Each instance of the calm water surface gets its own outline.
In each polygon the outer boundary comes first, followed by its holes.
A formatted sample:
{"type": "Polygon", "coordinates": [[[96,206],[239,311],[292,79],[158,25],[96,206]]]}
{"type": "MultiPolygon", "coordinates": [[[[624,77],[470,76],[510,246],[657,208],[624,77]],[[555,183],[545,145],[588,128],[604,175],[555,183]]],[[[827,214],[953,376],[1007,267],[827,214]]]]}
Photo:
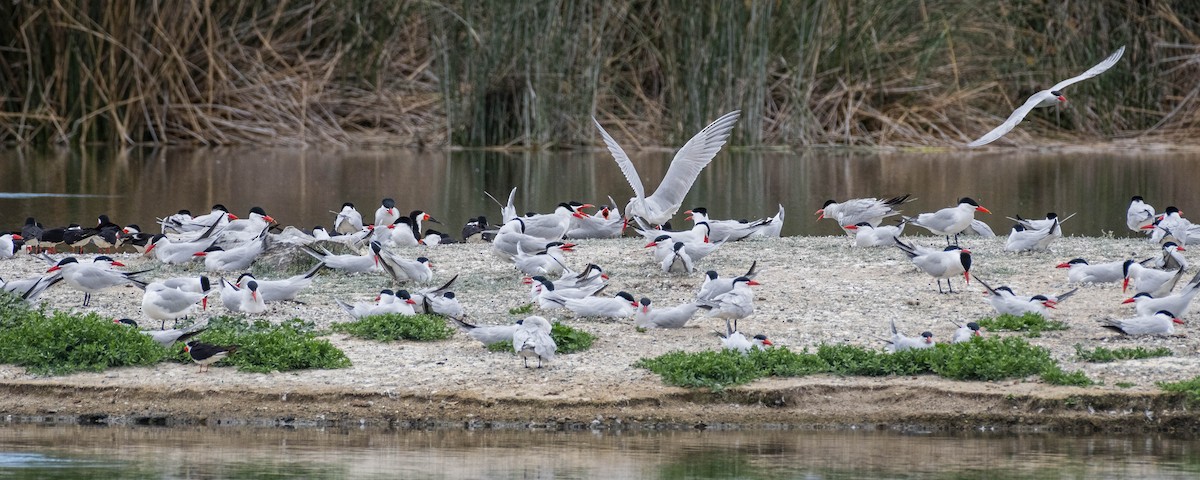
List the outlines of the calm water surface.
{"type": "MultiPolygon", "coordinates": [[[[369,218],[382,197],[394,197],[402,211],[423,209],[447,224],[443,230],[456,236],[466,218],[482,214],[497,219],[499,209],[482,192],[490,192],[503,200],[511,188],[518,187],[517,206],[522,211],[548,212],[559,202],[575,199],[599,205],[610,194],[623,207],[632,193],[608,152],[542,153],[453,152],[423,153],[404,150],[299,150],[243,149],[111,149],[28,151],[0,150],[0,230],[17,229],[28,215],[48,226],[91,225],[102,212],[122,224],[137,223],[150,230],[155,219],[185,208],[198,214],[221,202],[240,216],[257,204],[282,224],[299,226],[328,225],[343,202],[351,201],[369,218]]],[[[1131,195],[1141,195],[1160,210],[1174,204],[1186,213],[1200,208],[1200,155],[1127,152],[1076,154],[869,154],[832,150],[813,150],[802,153],[722,152],[700,176],[683,207],[707,206],[713,218],[755,218],[773,214],[780,203],[788,210],[785,235],[824,235],[837,233],[832,221],[814,222],[813,212],[826,200],[911,193],[919,198],[903,209],[913,214],[952,205],[960,196],[971,196],[996,214],[982,217],[1001,235],[1012,225],[1004,216],[1081,213],[1063,227],[1068,234],[1093,236],[1109,230],[1124,236],[1124,213],[1131,195]]],[[[668,166],[672,152],[634,153],[634,160],[647,185],[656,185],[668,166]]]]}
{"type": "Polygon", "coordinates": [[[1195,478],[1200,475],[1200,441],[1159,436],[1100,437],[983,434],[927,435],[890,432],[700,432],[696,431],[629,433],[510,431],[346,431],[218,428],[170,429],[160,428],[47,427],[7,425],[0,428],[0,478],[275,478],[286,476],[309,478],[467,478],[490,479],[525,478],[716,478],[803,478],[826,479],[861,478],[1195,478]]]}

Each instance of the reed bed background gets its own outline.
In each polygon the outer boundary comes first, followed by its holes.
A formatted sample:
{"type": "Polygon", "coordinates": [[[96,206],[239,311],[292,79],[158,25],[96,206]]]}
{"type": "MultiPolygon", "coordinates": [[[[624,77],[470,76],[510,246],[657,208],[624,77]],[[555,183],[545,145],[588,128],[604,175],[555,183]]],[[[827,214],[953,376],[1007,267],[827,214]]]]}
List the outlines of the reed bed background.
{"type": "Polygon", "coordinates": [[[906,0],[757,1],[501,0],[386,1],[344,0],[233,2],[72,2],[52,0],[43,2],[0,2],[0,71],[0,141],[19,144],[158,143],[305,145],[313,144],[557,148],[596,145],[593,115],[630,146],[675,145],[726,110],[745,111],[733,142],[751,146],[861,145],[876,146],[937,146],[961,144],[991,129],[1030,94],[1085,70],[1125,43],[1123,61],[1104,75],[1069,88],[1066,110],[1041,109],[1008,137],[1013,141],[1091,140],[1150,135],[1170,141],[1194,141],[1200,121],[1200,2],[1099,0],[1085,2],[906,0]]]}

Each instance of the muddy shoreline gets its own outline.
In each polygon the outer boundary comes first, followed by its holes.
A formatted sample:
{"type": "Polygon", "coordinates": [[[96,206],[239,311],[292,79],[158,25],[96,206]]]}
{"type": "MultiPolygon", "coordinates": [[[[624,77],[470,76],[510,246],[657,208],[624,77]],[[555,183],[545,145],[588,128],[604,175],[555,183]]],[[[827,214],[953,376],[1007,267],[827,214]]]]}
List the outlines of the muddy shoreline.
{"type": "Polygon", "coordinates": [[[7,381],[0,384],[0,408],[6,423],[64,424],[173,427],[192,426],[316,428],[431,429],[652,430],[673,429],[738,430],[771,429],[830,430],[895,430],[917,432],[1053,432],[1077,434],[1106,433],[1166,433],[1191,436],[1200,432],[1200,420],[1182,395],[1155,393],[1126,393],[1009,382],[971,384],[918,377],[890,378],[879,380],[826,377],[760,381],[752,386],[717,392],[666,387],[656,391],[613,398],[579,399],[494,398],[463,392],[429,394],[356,391],[314,388],[154,388],[118,386],[82,386],[50,381],[7,381]]]}

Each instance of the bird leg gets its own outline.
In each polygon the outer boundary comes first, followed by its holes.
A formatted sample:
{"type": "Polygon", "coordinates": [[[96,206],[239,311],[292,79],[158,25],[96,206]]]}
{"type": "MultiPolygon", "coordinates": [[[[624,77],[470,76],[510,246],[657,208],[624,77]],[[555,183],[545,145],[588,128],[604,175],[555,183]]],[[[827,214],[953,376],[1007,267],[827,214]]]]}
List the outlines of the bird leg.
{"type": "Polygon", "coordinates": [[[527,357],[523,357],[524,366],[525,368],[529,368],[528,365],[528,361],[527,363],[528,358],[527,357]]]}

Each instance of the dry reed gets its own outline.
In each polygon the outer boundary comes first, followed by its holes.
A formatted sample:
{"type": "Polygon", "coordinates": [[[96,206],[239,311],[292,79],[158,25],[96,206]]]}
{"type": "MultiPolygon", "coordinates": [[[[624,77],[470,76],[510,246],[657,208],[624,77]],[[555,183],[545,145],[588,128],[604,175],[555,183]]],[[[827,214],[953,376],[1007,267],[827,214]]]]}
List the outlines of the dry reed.
{"type": "Polygon", "coordinates": [[[578,0],[407,1],[345,0],[238,2],[49,2],[0,2],[0,68],[0,142],[23,144],[69,143],[322,144],[382,144],[554,148],[596,144],[590,116],[597,117],[628,145],[674,145],[726,110],[745,111],[733,142],[744,145],[817,145],[932,146],[960,144],[989,130],[1033,92],[1084,70],[1124,43],[1129,46],[1121,63],[1110,72],[1070,88],[1067,111],[1040,110],[1004,141],[1152,136],[1186,141],[1200,128],[1200,5],[1195,2],[1097,0],[1093,2],[882,0],[811,2],[665,0],[661,2],[578,0]]]}

